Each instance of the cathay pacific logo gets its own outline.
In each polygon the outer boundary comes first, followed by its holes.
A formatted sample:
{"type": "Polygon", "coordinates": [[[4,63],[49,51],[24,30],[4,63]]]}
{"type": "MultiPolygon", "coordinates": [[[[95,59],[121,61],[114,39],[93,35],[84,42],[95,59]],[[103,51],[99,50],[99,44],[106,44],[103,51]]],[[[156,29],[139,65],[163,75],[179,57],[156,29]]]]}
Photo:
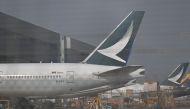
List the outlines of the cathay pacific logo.
{"type": "Polygon", "coordinates": [[[180,84],[178,81],[181,77],[183,74],[183,67],[180,72],[181,73],[179,73],[175,76],[168,79],[168,80],[177,84],[180,84]]]}
{"type": "Polygon", "coordinates": [[[101,54],[116,60],[122,62],[122,63],[126,63],[126,61],[121,58],[122,57],[117,56],[119,52],[120,53],[122,51],[129,42],[130,39],[132,35],[133,29],[133,21],[132,21],[129,27],[129,28],[125,34],[118,42],[113,45],[109,47],[104,49],[98,50],[99,54],[100,52],[101,54]]]}

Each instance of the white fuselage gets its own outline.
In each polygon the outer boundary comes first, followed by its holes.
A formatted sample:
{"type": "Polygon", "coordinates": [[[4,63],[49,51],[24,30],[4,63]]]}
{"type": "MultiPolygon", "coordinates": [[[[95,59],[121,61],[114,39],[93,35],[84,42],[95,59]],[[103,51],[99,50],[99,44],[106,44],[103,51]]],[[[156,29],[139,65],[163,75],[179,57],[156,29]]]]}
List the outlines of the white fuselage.
{"type": "Polygon", "coordinates": [[[110,84],[110,81],[107,80],[94,75],[100,73],[118,68],[120,67],[113,66],[93,65],[89,64],[85,64],[75,63],[77,64],[69,63],[39,63],[37,64],[0,64],[0,95],[3,96],[50,96],[67,94],[92,88],[97,87],[104,85],[110,84]]]}

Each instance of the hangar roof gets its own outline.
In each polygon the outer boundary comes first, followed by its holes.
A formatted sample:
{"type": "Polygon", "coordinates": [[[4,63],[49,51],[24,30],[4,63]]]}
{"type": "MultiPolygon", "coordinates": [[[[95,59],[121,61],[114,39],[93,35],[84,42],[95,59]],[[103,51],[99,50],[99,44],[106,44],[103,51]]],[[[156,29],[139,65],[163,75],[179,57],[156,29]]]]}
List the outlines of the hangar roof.
{"type": "Polygon", "coordinates": [[[41,27],[30,23],[19,19],[8,15],[0,12],[0,29],[5,29],[5,30],[20,34],[24,36],[29,37],[35,38],[39,40],[42,40],[49,43],[57,43],[57,42],[59,39],[60,38],[58,33],[52,31],[41,27]]]}

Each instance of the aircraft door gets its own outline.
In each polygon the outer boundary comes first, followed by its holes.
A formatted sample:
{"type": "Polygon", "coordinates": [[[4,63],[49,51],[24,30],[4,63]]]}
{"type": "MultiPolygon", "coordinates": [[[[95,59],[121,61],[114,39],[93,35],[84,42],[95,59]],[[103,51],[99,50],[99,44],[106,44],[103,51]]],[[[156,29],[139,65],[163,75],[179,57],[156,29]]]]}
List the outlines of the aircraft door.
{"type": "Polygon", "coordinates": [[[3,76],[3,71],[0,71],[0,84],[1,84],[3,79],[2,74],[3,76]]]}
{"type": "Polygon", "coordinates": [[[66,74],[66,82],[69,83],[73,83],[74,81],[74,71],[67,71],[66,74]]]}

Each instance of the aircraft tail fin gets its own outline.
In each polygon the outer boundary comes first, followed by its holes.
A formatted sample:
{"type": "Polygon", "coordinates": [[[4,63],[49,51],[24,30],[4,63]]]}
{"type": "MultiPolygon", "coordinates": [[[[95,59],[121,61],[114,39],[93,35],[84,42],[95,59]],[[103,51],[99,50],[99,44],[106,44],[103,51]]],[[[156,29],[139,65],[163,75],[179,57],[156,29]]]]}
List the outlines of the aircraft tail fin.
{"type": "Polygon", "coordinates": [[[104,65],[117,66],[125,66],[127,63],[130,53],[135,37],[139,28],[140,24],[145,12],[143,11],[133,11],[114,29],[97,47],[83,62],[83,63],[94,64],[104,65]]]}
{"type": "Polygon", "coordinates": [[[181,84],[183,78],[185,74],[188,67],[189,63],[184,63],[180,64],[168,77],[168,79],[171,83],[172,82],[176,84],[181,84]]]}

